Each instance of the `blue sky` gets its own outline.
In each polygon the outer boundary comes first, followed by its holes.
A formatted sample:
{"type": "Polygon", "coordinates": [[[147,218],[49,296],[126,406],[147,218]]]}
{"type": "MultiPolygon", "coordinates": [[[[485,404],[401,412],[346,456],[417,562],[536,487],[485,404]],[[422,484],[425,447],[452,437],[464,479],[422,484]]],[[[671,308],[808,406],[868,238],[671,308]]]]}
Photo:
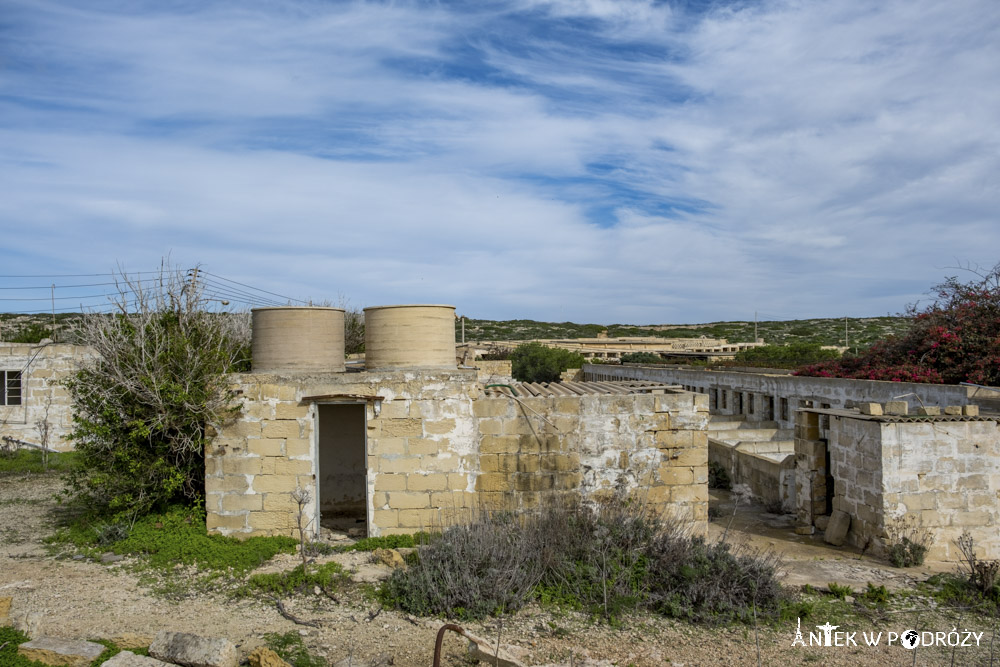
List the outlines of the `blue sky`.
{"type": "MultiPolygon", "coordinates": [[[[1000,4],[993,0],[678,2],[595,0],[416,2],[233,1],[227,2],[0,0],[0,275],[78,274],[155,268],[166,254],[179,266],[200,264],[215,274],[299,299],[349,299],[353,305],[448,302],[470,317],[646,323],[811,317],[897,313],[963,264],[991,267],[1000,257],[1000,4]]],[[[30,284],[0,277],[0,287],[30,284]]],[[[0,311],[28,308],[0,302],[0,311]]]]}

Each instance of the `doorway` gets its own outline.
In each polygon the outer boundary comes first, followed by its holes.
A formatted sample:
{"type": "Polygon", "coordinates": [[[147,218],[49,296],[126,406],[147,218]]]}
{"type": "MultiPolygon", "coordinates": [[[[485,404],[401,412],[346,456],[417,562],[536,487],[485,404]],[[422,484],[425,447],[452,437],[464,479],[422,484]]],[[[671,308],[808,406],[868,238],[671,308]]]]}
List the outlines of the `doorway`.
{"type": "Polygon", "coordinates": [[[317,404],[318,424],[318,436],[317,449],[319,474],[317,486],[320,527],[340,532],[348,532],[362,536],[367,535],[366,405],[362,403],[317,404]]]}

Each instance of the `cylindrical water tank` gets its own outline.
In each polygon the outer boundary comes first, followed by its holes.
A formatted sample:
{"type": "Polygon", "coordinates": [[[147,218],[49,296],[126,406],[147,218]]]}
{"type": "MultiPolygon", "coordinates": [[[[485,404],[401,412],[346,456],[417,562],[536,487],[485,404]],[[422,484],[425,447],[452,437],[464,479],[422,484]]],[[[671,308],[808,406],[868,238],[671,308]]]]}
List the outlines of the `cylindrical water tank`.
{"type": "Polygon", "coordinates": [[[345,371],[344,310],[339,308],[321,307],[270,307],[252,309],[252,372],[341,372],[345,371]]]}
{"type": "Polygon", "coordinates": [[[365,365],[367,370],[410,368],[456,368],[455,343],[455,307],[446,305],[392,305],[365,308],[365,365]]]}

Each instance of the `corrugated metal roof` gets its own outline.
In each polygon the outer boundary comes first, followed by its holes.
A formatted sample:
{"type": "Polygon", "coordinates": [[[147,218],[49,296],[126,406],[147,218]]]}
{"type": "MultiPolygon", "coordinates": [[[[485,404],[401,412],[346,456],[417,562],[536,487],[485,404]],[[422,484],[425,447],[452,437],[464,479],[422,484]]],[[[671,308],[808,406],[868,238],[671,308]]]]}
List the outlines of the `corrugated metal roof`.
{"type": "MultiPolygon", "coordinates": [[[[674,392],[683,390],[680,385],[667,384],[644,381],[622,381],[618,382],[604,381],[587,381],[577,382],[567,381],[551,383],[516,383],[512,385],[518,397],[553,397],[564,396],[648,394],[674,392]]],[[[504,385],[487,386],[486,394],[513,396],[510,386],[504,385]]]]}

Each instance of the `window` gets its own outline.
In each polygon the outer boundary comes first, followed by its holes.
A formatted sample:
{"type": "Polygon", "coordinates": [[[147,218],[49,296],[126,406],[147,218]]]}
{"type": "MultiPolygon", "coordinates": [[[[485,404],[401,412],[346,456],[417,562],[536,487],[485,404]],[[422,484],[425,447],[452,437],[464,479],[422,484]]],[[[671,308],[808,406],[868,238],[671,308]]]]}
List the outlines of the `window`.
{"type": "Polygon", "coordinates": [[[21,405],[21,371],[0,371],[0,405],[9,406],[21,405]]]}

